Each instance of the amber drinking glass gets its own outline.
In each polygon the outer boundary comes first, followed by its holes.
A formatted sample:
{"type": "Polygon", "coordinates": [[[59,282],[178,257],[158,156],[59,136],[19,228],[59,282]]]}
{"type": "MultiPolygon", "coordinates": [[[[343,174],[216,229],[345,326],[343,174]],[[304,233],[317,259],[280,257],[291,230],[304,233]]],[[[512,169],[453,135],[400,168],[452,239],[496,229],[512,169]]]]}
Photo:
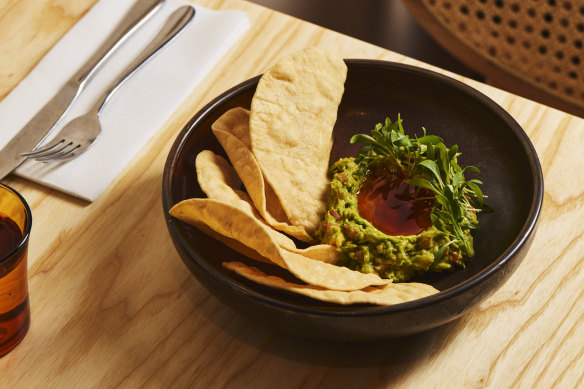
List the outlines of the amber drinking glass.
{"type": "Polygon", "coordinates": [[[19,344],[26,334],[30,323],[30,311],[28,295],[27,272],[27,253],[28,243],[32,222],[32,216],[29,206],[20,194],[8,186],[0,184],[0,357],[6,354],[19,344]]]}

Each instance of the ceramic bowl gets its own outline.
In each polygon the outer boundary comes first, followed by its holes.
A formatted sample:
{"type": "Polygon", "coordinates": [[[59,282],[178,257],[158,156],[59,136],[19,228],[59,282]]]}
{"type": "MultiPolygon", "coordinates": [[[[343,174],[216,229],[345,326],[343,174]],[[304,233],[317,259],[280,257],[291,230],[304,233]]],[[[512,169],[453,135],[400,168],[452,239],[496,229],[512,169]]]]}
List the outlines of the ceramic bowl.
{"type": "Polygon", "coordinates": [[[168,215],[169,209],[181,200],[194,197],[205,197],[198,185],[194,164],[196,155],[204,149],[210,149],[221,155],[225,154],[211,132],[211,124],[228,109],[239,106],[249,109],[259,76],[244,82],[223,93],[194,115],[178,136],[169,153],[164,171],[162,189],[164,211],[169,232],[177,250],[188,269],[213,295],[237,311],[255,320],[299,336],[341,341],[364,341],[414,334],[442,325],[460,317],[487,298],[509,278],[528,251],[540,212],[543,196],[543,181],[540,163],[532,144],[520,125],[500,106],[473,88],[443,75],[408,65],[372,60],[347,60],[348,73],[343,97],[334,131],[334,146],[330,160],[356,155],[360,145],[350,145],[349,140],[353,134],[367,132],[388,116],[394,121],[400,113],[407,130],[420,134],[423,126],[431,133],[441,136],[447,145],[457,144],[462,155],[459,159],[460,165],[474,165],[481,170],[482,188],[494,213],[479,213],[480,228],[474,235],[476,253],[465,268],[451,272],[431,274],[417,279],[432,284],[441,291],[436,295],[392,306],[344,306],[320,302],[266,288],[224,271],[220,263],[225,260],[249,260],[203,232],[168,215]]]}

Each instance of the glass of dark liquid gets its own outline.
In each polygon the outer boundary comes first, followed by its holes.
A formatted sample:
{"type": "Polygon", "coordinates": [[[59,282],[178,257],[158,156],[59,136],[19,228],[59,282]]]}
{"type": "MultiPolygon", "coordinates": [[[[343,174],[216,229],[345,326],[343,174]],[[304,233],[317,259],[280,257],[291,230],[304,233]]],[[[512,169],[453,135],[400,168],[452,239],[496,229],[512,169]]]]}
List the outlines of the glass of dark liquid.
{"type": "Polygon", "coordinates": [[[19,344],[26,334],[30,323],[30,311],[28,293],[27,270],[27,251],[32,222],[32,216],[29,206],[21,195],[10,187],[0,183],[0,357],[6,354],[19,344]]]}

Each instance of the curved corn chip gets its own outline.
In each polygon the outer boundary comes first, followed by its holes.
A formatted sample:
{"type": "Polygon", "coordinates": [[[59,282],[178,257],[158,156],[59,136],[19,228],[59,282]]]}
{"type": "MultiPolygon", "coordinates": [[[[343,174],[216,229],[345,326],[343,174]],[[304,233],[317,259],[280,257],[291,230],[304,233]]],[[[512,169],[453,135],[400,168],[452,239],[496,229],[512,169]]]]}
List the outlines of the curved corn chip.
{"type": "Polygon", "coordinates": [[[372,285],[383,285],[391,282],[390,280],[382,279],[375,274],[365,274],[345,268],[315,260],[281,248],[271,235],[269,226],[261,222],[250,214],[230,204],[211,199],[187,199],[175,205],[170,211],[171,215],[188,223],[194,224],[203,223],[218,233],[238,241],[269,259],[275,264],[290,271],[296,277],[309,284],[335,290],[357,290],[372,285]]]}
{"type": "Polygon", "coordinates": [[[332,146],[332,132],[337,116],[337,110],[343,94],[347,68],[342,58],[319,48],[308,48],[284,58],[271,68],[261,77],[251,103],[250,128],[251,149],[266,179],[274,190],[291,224],[305,227],[308,233],[314,232],[322,219],[329,185],[327,175],[330,153],[332,146]]]}
{"type": "Polygon", "coordinates": [[[224,262],[223,266],[252,281],[266,286],[283,290],[302,295],[318,300],[345,305],[357,304],[393,305],[418,299],[440,292],[430,285],[420,283],[391,283],[386,285],[375,287],[371,286],[360,290],[346,291],[330,290],[311,285],[304,285],[289,282],[279,277],[266,274],[260,270],[235,261],[236,262],[224,262]]]}
{"type": "Polygon", "coordinates": [[[278,230],[286,233],[296,238],[307,242],[312,241],[312,237],[307,233],[304,227],[290,225],[286,215],[279,201],[272,188],[265,181],[260,168],[249,147],[249,111],[242,108],[235,108],[228,111],[215,121],[212,126],[213,132],[227,154],[234,168],[244,185],[255,206],[266,222],[278,230]]]}

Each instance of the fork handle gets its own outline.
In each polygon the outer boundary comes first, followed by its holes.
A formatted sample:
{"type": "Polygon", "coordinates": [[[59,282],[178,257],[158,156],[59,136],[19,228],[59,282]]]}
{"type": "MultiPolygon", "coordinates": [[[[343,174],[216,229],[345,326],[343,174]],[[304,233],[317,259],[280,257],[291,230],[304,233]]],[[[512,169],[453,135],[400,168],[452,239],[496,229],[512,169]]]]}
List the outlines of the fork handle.
{"type": "Polygon", "coordinates": [[[153,39],[148,45],[120,75],[112,82],[107,90],[97,102],[95,108],[98,114],[99,114],[109,99],[118,89],[122,85],[144,64],[156,53],[176,36],[193,18],[196,10],[190,5],[186,5],[179,8],[173,12],[153,39]]]}

